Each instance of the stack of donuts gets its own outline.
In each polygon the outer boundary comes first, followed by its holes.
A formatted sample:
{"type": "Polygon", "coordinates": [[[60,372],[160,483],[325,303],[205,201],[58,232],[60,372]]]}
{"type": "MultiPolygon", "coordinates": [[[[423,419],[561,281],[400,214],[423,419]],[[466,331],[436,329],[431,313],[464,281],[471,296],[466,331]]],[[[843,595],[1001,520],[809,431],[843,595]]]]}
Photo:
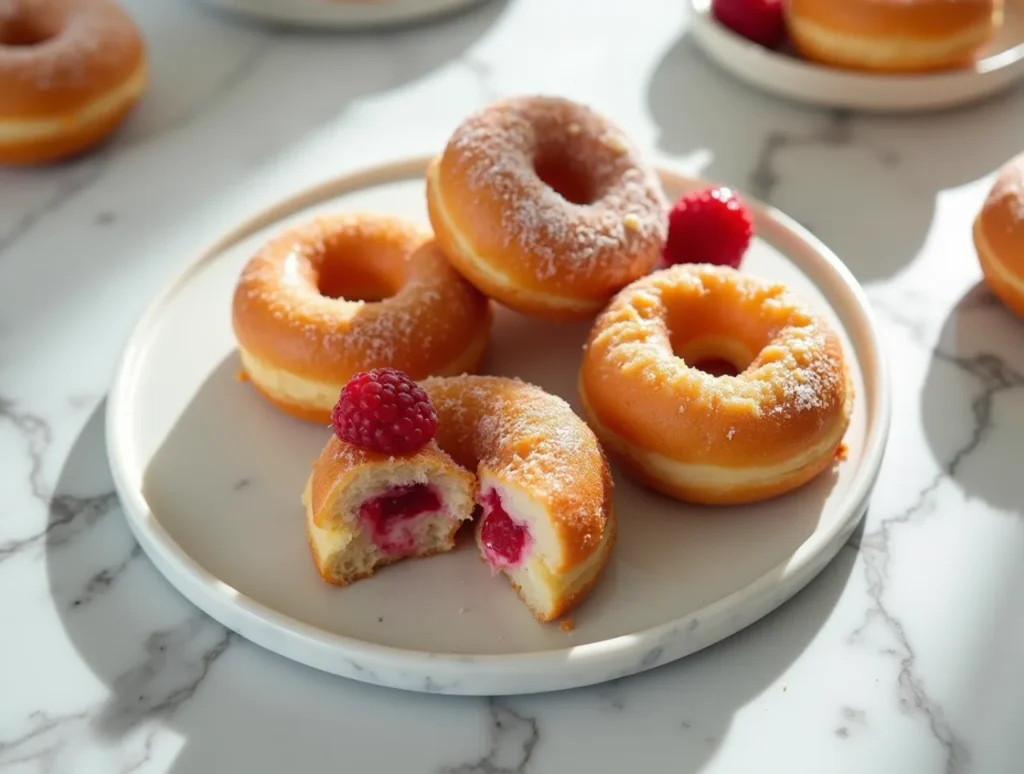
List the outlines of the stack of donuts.
{"type": "Polygon", "coordinates": [[[729,249],[745,249],[752,221],[740,202],[716,189],[691,192],[670,208],[657,175],[621,129],[588,107],[559,98],[534,96],[501,100],[467,117],[429,166],[425,180],[430,229],[385,213],[349,212],[316,217],[273,238],[243,268],[233,299],[233,323],[245,378],[274,406],[296,417],[333,426],[334,433],[314,464],[302,499],[313,560],[324,581],[344,586],[400,559],[449,551],[462,524],[473,521],[481,558],[507,576],[539,621],[551,621],[574,609],[597,583],[614,547],[618,527],[612,503],[611,454],[632,479],[681,500],[697,503],[746,503],[789,492],[834,464],[854,405],[849,372],[836,331],[784,286],[740,272],[737,258],[712,262],[706,249],[728,247],[727,217],[748,229],[729,249]],[[514,378],[481,375],[495,303],[547,321],[593,320],[579,366],[580,418],[562,398],[514,378]],[[701,366],[711,360],[726,364],[720,371],[701,366]]]}

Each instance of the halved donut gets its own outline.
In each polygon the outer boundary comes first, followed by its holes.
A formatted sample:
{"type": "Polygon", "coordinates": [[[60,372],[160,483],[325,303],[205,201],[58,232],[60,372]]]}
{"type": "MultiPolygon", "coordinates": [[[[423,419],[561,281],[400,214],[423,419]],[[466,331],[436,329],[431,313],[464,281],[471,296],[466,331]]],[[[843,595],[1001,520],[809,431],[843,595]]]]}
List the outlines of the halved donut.
{"type": "Polygon", "coordinates": [[[371,573],[377,567],[407,555],[423,555],[449,548],[460,521],[471,516],[475,503],[482,509],[475,536],[482,556],[494,570],[504,572],[539,620],[547,622],[563,615],[586,598],[605,567],[615,539],[616,525],[612,502],[612,482],[607,462],[595,435],[564,401],[522,381],[500,377],[462,376],[421,381],[438,414],[437,437],[413,456],[392,458],[360,450],[333,437],[314,464],[306,492],[307,527],[318,571],[328,582],[345,583],[371,573]],[[391,524],[374,525],[382,508],[391,524]]]}
{"type": "Polygon", "coordinates": [[[984,202],[975,219],[973,230],[974,243],[986,284],[1008,309],[1024,318],[1024,152],[1009,161],[1000,169],[984,202]]]}
{"type": "Polygon", "coordinates": [[[492,322],[489,301],[453,269],[426,230],[394,216],[365,213],[347,213],[316,218],[275,237],[246,264],[236,288],[233,303],[233,325],[244,370],[257,389],[273,404],[296,417],[326,424],[343,385],[356,373],[380,367],[395,367],[415,378],[475,371],[485,352],[492,322]]]}
{"type": "Polygon", "coordinates": [[[597,320],[587,342],[579,377],[579,392],[592,428],[604,444],[636,478],[656,489],[683,500],[712,504],[743,503],[778,495],[802,485],[831,465],[849,424],[855,395],[839,337],[829,324],[783,286],[724,267],[680,265],[651,274],[621,291],[597,320]],[[711,360],[732,364],[736,374],[713,375],[696,366],[711,360]]]}

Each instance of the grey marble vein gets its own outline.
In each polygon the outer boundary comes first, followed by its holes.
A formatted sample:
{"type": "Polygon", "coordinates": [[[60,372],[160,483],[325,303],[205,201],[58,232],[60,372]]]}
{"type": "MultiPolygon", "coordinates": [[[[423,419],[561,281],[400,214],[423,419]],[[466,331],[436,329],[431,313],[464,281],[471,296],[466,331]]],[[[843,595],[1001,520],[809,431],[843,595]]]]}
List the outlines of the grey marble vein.
{"type": "Polygon", "coordinates": [[[973,420],[972,432],[921,491],[910,506],[882,521],[877,528],[863,538],[861,548],[872,606],[868,610],[864,621],[852,636],[857,641],[872,622],[880,623],[897,644],[883,652],[898,659],[900,667],[898,681],[902,709],[923,715],[934,737],[944,750],[946,774],[956,774],[966,770],[971,758],[966,744],[950,725],[940,704],[928,694],[927,687],[917,670],[917,654],[899,618],[885,600],[888,581],[893,534],[900,527],[926,517],[935,511],[936,495],[946,480],[955,478],[964,461],[979,448],[992,429],[992,408],[995,397],[1006,390],[1024,387],[1024,375],[1011,368],[999,357],[990,353],[962,356],[935,349],[932,356],[977,377],[982,387],[970,404],[973,420]]]}
{"type": "Polygon", "coordinates": [[[536,719],[518,714],[501,703],[500,699],[490,698],[487,705],[491,721],[489,732],[489,745],[487,753],[478,760],[438,769],[438,774],[523,774],[527,769],[540,738],[538,723],[536,719]]]}
{"type": "Polygon", "coordinates": [[[821,129],[803,134],[794,134],[778,130],[769,132],[764,139],[755,164],[749,178],[748,188],[753,196],[765,202],[770,202],[781,177],[776,168],[777,158],[781,153],[793,148],[815,146],[839,147],[849,144],[852,140],[852,118],[849,113],[841,111],[832,111],[827,124],[821,129]]]}
{"type": "Polygon", "coordinates": [[[151,717],[172,715],[179,707],[193,697],[207,676],[213,663],[225,653],[234,638],[234,633],[199,613],[178,626],[152,633],[147,639],[144,646],[146,656],[140,664],[116,678],[113,683],[116,700],[104,713],[103,724],[110,730],[122,732],[151,717]]]}
{"type": "Polygon", "coordinates": [[[53,497],[49,504],[50,517],[44,528],[28,536],[0,543],[0,563],[29,548],[39,545],[45,540],[52,546],[63,545],[110,513],[117,509],[119,500],[114,492],[106,492],[90,496],[58,495],[53,497]]]}
{"type": "Polygon", "coordinates": [[[88,580],[80,594],[74,598],[70,605],[71,608],[80,609],[86,606],[97,597],[105,593],[115,586],[117,582],[131,564],[142,555],[142,547],[135,543],[125,558],[116,564],[104,568],[97,572],[88,580]]]}
{"type": "MultiPolygon", "coordinates": [[[[52,440],[52,430],[48,422],[42,417],[19,407],[14,401],[0,397],[0,423],[9,423],[21,437],[26,446],[30,462],[30,470],[29,481],[32,494],[37,500],[45,501],[48,495],[48,490],[44,478],[44,456],[52,440]]],[[[2,556],[2,547],[0,547],[0,556],[2,556]]]]}

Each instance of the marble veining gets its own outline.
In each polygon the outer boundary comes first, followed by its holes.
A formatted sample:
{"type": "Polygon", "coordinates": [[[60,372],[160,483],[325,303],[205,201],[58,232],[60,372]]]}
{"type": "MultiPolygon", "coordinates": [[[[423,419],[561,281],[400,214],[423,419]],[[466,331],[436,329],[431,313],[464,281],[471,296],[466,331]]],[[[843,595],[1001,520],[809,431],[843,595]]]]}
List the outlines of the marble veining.
{"type": "MultiPolygon", "coordinates": [[[[162,4],[125,0],[152,43],[155,86],[117,138],[87,157],[46,169],[0,170],[0,621],[0,772],[58,774],[356,771],[551,774],[564,771],[732,772],[1017,774],[1024,766],[1024,662],[1024,510],[1024,483],[1018,463],[1024,412],[1024,328],[983,288],[970,241],[970,225],[998,163],[1020,151],[1024,93],[1021,88],[973,108],[934,116],[886,119],[790,106],[736,84],[687,43],[685,2],[608,0],[599,13],[539,0],[499,0],[429,27],[361,35],[310,35],[235,21],[195,3],[162,4]],[[190,225],[211,213],[239,212],[368,159],[410,155],[438,145],[464,113],[496,97],[528,91],[567,93],[613,115],[643,144],[777,206],[825,240],[865,284],[893,370],[894,426],[885,464],[863,525],[820,577],[778,611],[724,642],[644,674],[562,694],[481,699],[429,695],[447,688],[440,676],[429,678],[416,696],[323,675],[267,653],[197,612],[164,582],[128,532],[103,461],[103,392],[124,338],[143,302],[180,268],[190,225]]],[[[259,475],[247,470],[228,485],[246,497],[258,491],[259,475]]],[[[643,666],[658,666],[666,655],[660,643],[643,655],[643,666]]]]}

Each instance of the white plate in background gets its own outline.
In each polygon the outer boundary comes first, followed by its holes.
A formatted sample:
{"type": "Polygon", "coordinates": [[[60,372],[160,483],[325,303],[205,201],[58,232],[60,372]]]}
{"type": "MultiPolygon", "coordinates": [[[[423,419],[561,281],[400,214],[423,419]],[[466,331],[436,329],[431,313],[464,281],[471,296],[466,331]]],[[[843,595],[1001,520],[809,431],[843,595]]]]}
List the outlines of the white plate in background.
{"type": "MultiPolygon", "coordinates": [[[[108,457],[129,526],[154,564],[182,594],[212,617],[270,651],[327,672],[393,688],[454,694],[493,695],[557,690],[612,680],[680,658],[742,630],[794,595],[831,561],[861,520],[882,459],[891,414],[884,364],[863,292],[835,254],[784,215],[751,202],[758,234],[743,269],[787,283],[832,320],[847,347],[857,395],[844,464],[789,495],[746,507],[713,508],[687,505],[639,488],[614,469],[619,535],[606,575],[574,616],[574,631],[538,623],[502,576],[493,577],[470,541],[449,554],[398,564],[344,589],[322,582],[308,554],[300,495],[312,463],[329,436],[330,429],[285,417],[235,377],[239,366],[229,318],[233,288],[243,264],[270,235],[315,213],[345,209],[373,210],[426,219],[423,173],[428,159],[418,158],[330,180],[231,228],[149,306],[126,345],[107,404],[108,457]]],[[[576,375],[589,323],[557,325],[498,309],[487,372],[521,377],[565,398],[578,410],[576,375]]],[[[669,198],[705,183],[663,169],[662,179],[669,198]]]]}
{"type": "Polygon", "coordinates": [[[743,38],[722,25],[710,13],[711,0],[691,0],[690,26],[695,42],[710,59],[737,78],[758,89],[777,96],[821,107],[883,113],[908,113],[946,109],[977,101],[1010,87],[1024,75],[1024,7],[1021,0],[1008,0],[1003,28],[985,56],[972,67],[926,74],[878,74],[850,71],[805,61],[789,53],[771,50],[743,38]]]}
{"type": "Polygon", "coordinates": [[[489,0],[203,0],[214,7],[254,18],[265,22],[342,30],[400,25],[423,21],[478,5],[489,0]]]}

